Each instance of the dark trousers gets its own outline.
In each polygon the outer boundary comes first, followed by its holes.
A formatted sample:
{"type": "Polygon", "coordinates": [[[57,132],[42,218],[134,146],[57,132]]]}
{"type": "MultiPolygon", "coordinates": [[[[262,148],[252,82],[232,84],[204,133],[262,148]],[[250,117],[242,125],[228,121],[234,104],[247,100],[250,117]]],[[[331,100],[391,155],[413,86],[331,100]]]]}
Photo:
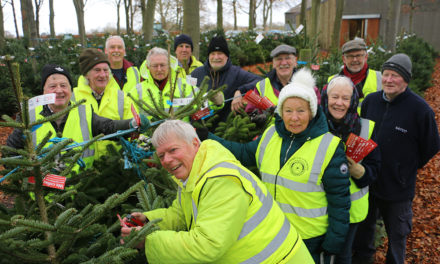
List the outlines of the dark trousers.
{"type": "Polygon", "coordinates": [[[341,264],[351,264],[352,262],[352,248],[353,242],[355,238],[356,232],[359,225],[359,223],[351,223],[349,227],[349,230],[346,237],[345,243],[343,247],[342,252],[336,256],[336,263],[341,264]]]}
{"type": "Polygon", "coordinates": [[[384,222],[388,240],[388,249],[386,257],[386,264],[403,264],[405,260],[407,235],[411,232],[412,226],[412,200],[402,201],[386,201],[370,195],[369,211],[366,219],[360,224],[353,244],[353,248],[356,258],[362,258],[367,259],[372,258],[376,250],[374,246],[374,237],[377,217],[379,212],[382,217],[384,222]]]}

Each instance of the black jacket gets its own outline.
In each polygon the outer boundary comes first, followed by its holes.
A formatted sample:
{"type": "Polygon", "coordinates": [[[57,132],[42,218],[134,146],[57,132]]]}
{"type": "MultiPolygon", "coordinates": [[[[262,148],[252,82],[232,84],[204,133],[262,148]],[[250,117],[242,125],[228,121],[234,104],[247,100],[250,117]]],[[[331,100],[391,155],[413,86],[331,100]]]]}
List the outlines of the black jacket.
{"type": "Polygon", "coordinates": [[[382,162],[380,172],[377,179],[370,190],[370,193],[384,200],[394,201],[413,200],[415,193],[415,185],[417,174],[417,169],[421,168],[440,150],[440,141],[434,112],[426,102],[419,96],[414,93],[407,87],[406,90],[390,102],[384,98],[384,92],[380,91],[368,95],[362,103],[361,116],[368,119],[375,121],[375,130],[377,138],[378,148],[380,149],[382,162]]]}
{"type": "MultiPolygon", "coordinates": [[[[231,64],[229,57],[228,60],[223,68],[217,71],[212,71],[208,59],[204,64],[204,65],[195,69],[191,74],[192,77],[197,78],[197,86],[199,87],[205,76],[208,76],[210,78],[208,90],[215,89],[225,84],[228,86],[224,91],[224,96],[225,100],[229,99],[233,97],[236,90],[240,90],[242,94],[254,88],[258,81],[263,78],[251,73],[246,71],[237,66],[231,64]]],[[[222,121],[226,120],[227,117],[231,111],[231,101],[225,102],[224,106],[218,113],[222,121]]]]}

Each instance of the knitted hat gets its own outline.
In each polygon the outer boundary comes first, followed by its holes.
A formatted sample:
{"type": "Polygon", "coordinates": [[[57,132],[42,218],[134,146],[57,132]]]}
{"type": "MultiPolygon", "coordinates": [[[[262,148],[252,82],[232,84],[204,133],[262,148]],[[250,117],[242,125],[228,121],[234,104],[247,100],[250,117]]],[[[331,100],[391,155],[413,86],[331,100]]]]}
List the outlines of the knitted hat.
{"type": "Polygon", "coordinates": [[[281,54],[291,54],[296,55],[296,48],[289,45],[284,44],[280,44],[282,45],[279,45],[274,49],[271,51],[270,56],[273,58],[281,54]]]}
{"type": "Polygon", "coordinates": [[[53,74],[61,74],[67,77],[68,80],[71,87],[73,86],[70,74],[67,69],[61,66],[54,64],[47,64],[42,68],[41,75],[41,87],[44,88],[44,86],[48,77],[53,74]]]}
{"type": "Polygon", "coordinates": [[[193,50],[193,43],[191,37],[185,34],[181,34],[181,35],[176,36],[174,42],[174,52],[177,49],[178,45],[182,44],[183,43],[189,44],[191,46],[191,50],[193,50]]]}
{"type": "Polygon", "coordinates": [[[79,57],[79,62],[80,70],[81,74],[85,76],[88,72],[90,70],[96,65],[104,62],[108,64],[110,67],[110,63],[106,54],[94,48],[85,48],[81,53],[79,57]]]}
{"type": "Polygon", "coordinates": [[[358,38],[354,39],[347,42],[342,46],[342,54],[344,54],[347,52],[357,50],[366,50],[367,48],[364,39],[358,38]]]}
{"type": "Polygon", "coordinates": [[[398,74],[402,76],[406,83],[409,83],[412,76],[412,65],[411,60],[406,54],[400,53],[394,55],[383,64],[382,69],[382,74],[385,69],[391,70],[397,72],[398,74]]]}
{"type": "Polygon", "coordinates": [[[210,53],[216,51],[220,51],[224,53],[229,57],[229,51],[227,42],[225,38],[224,37],[220,35],[221,36],[216,36],[212,38],[209,44],[208,49],[208,57],[210,53]]]}
{"type": "Polygon", "coordinates": [[[317,112],[317,96],[314,90],[315,84],[315,80],[310,70],[306,68],[302,68],[293,75],[291,82],[282,89],[279,95],[278,99],[278,103],[276,111],[282,118],[282,109],[284,101],[289,98],[293,97],[297,97],[303,99],[309,103],[311,113],[314,118],[317,112]]]}

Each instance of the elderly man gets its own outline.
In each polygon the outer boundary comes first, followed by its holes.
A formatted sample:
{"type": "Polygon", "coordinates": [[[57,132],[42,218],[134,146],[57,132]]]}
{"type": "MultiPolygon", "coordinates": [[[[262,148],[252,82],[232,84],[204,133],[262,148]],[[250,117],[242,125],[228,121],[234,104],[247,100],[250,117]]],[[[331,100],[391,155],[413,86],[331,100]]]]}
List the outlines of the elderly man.
{"type": "Polygon", "coordinates": [[[176,36],[174,42],[174,50],[180,67],[184,69],[186,74],[190,74],[193,71],[198,67],[203,66],[203,64],[199,61],[192,55],[193,47],[193,43],[191,37],[185,34],[181,34],[181,35],[176,36]]]}
{"type": "Polygon", "coordinates": [[[375,122],[375,131],[378,145],[382,158],[381,169],[376,181],[370,187],[370,204],[367,218],[359,227],[353,248],[355,252],[353,263],[371,263],[375,252],[374,241],[375,225],[378,211],[383,218],[388,239],[388,247],[386,263],[405,263],[406,239],[412,228],[412,201],[415,195],[415,186],[417,175],[417,170],[423,167],[440,149],[440,141],[434,112],[426,102],[408,87],[412,74],[412,64],[410,58],[405,54],[400,53],[393,56],[382,65],[382,83],[383,91],[373,93],[366,97],[362,106],[361,116],[375,122]]]}
{"type": "Polygon", "coordinates": [[[107,38],[105,45],[105,54],[107,54],[110,64],[110,68],[113,76],[115,80],[118,84],[121,90],[128,92],[131,88],[140,83],[140,77],[139,70],[130,62],[124,58],[126,54],[125,44],[123,39],[119,36],[115,35],[107,38]]]}
{"type": "MultiPolygon", "coordinates": [[[[163,218],[158,224],[161,230],[148,235],[145,240],[145,252],[149,263],[314,263],[305,245],[293,226],[289,222],[264,185],[253,173],[240,164],[230,152],[215,141],[207,140],[200,142],[193,126],[179,120],[169,120],[160,125],[153,134],[152,141],[161,164],[171,174],[178,185],[178,194],[171,207],[166,209],[159,209],[143,213],[131,213],[134,217],[143,222],[163,218]]],[[[122,236],[127,236],[131,231],[131,227],[121,227],[122,236]]]]}
{"type": "MultiPolygon", "coordinates": [[[[169,102],[171,98],[171,84],[175,86],[173,98],[183,98],[191,96],[192,92],[191,86],[187,83],[185,78],[179,77],[179,73],[169,67],[168,52],[164,49],[158,47],[154,47],[148,52],[146,59],[147,68],[148,68],[146,79],[131,90],[131,93],[135,99],[141,99],[146,103],[153,107],[154,107],[152,100],[147,92],[148,88],[158,99],[161,94],[163,99],[164,111],[168,112],[171,106],[169,102]]],[[[223,105],[223,97],[221,93],[221,97],[217,96],[213,101],[215,105],[223,105]]],[[[175,110],[183,105],[173,105],[175,110]]]]}
{"type": "MultiPolygon", "coordinates": [[[[110,134],[120,130],[124,130],[137,125],[134,119],[122,120],[113,120],[99,116],[94,111],[90,104],[82,104],[54,121],[42,123],[42,126],[32,132],[32,137],[33,145],[37,146],[51,130],[53,138],[60,134],[64,138],[70,138],[78,143],[90,140],[91,138],[100,134],[110,134]]],[[[45,118],[64,110],[71,104],[70,100],[72,92],[72,80],[68,71],[63,67],[58,65],[48,64],[43,67],[41,74],[41,83],[43,90],[43,94],[49,94],[54,93],[56,96],[54,103],[37,107],[29,111],[29,117],[31,122],[36,120],[45,118]]],[[[19,149],[24,148],[24,139],[22,131],[16,128],[7,140],[7,145],[19,149]]],[[[94,146],[92,146],[84,152],[82,157],[87,168],[93,164],[94,156],[94,146]]],[[[145,117],[141,117],[142,122],[141,127],[144,131],[148,126],[148,121],[145,117]]]]}
{"type": "MultiPolygon", "coordinates": [[[[87,99],[86,104],[90,104],[96,113],[100,116],[115,120],[131,119],[133,116],[131,109],[132,101],[119,87],[116,81],[110,74],[110,64],[107,55],[94,48],[87,48],[82,51],[79,58],[79,63],[81,75],[78,80],[78,86],[73,89],[72,101],[78,101],[82,99],[87,99]]],[[[109,144],[116,144],[115,142],[105,141],[101,141],[97,143],[95,154],[98,158],[106,153],[106,146],[109,144]]]]}
{"type": "MultiPolygon", "coordinates": [[[[362,102],[367,95],[374,92],[378,91],[382,89],[381,80],[381,72],[369,69],[367,62],[368,57],[367,48],[364,40],[359,38],[355,39],[347,42],[342,46],[342,58],[344,65],[342,70],[338,75],[343,75],[348,77],[351,79],[355,86],[359,95],[359,111],[362,102]]],[[[328,82],[334,77],[334,75],[329,77],[328,82]]]]}
{"type": "Polygon", "coordinates": [[[224,121],[231,111],[237,111],[244,106],[242,101],[241,94],[246,92],[254,87],[257,81],[261,80],[261,77],[243,70],[240,67],[232,65],[231,61],[229,58],[229,51],[227,43],[223,36],[215,36],[210,42],[208,48],[208,59],[203,66],[196,69],[191,73],[192,77],[197,78],[197,86],[201,86],[200,85],[205,76],[210,76],[209,89],[216,89],[226,83],[227,87],[224,91],[224,95],[225,99],[229,99],[234,98],[232,102],[228,101],[218,113],[220,117],[220,121],[224,121]]]}

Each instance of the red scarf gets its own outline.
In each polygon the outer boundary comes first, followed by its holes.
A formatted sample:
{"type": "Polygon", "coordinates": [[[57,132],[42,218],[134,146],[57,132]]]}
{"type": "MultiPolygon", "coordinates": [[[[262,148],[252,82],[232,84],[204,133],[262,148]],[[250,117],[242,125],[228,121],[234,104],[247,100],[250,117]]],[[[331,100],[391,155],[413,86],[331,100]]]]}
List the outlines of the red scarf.
{"type": "Polygon", "coordinates": [[[352,74],[347,68],[345,64],[343,70],[344,75],[350,78],[354,84],[355,85],[356,85],[367,77],[366,76],[368,66],[366,62],[364,66],[359,72],[352,74]]]}
{"type": "Polygon", "coordinates": [[[159,89],[161,91],[163,90],[166,85],[168,81],[168,77],[162,80],[163,81],[154,80],[154,81],[156,85],[159,89]]]}

